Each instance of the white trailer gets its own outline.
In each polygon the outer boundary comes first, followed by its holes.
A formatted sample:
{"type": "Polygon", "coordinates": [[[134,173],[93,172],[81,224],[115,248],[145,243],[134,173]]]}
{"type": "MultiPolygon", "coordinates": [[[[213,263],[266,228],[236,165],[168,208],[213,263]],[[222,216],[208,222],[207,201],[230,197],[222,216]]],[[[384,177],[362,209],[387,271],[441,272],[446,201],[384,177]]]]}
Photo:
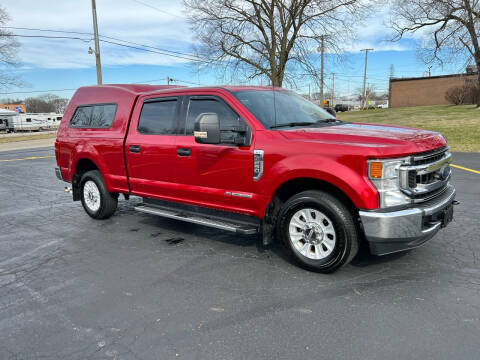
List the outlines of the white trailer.
{"type": "Polygon", "coordinates": [[[17,112],[6,109],[0,109],[0,131],[8,131],[8,119],[10,119],[14,116],[18,115],[18,113],[17,112]]]}
{"type": "Polygon", "coordinates": [[[8,132],[35,131],[49,130],[53,130],[57,129],[59,125],[63,115],[54,113],[27,113],[23,114],[19,114],[6,118],[6,126],[8,132]]]}

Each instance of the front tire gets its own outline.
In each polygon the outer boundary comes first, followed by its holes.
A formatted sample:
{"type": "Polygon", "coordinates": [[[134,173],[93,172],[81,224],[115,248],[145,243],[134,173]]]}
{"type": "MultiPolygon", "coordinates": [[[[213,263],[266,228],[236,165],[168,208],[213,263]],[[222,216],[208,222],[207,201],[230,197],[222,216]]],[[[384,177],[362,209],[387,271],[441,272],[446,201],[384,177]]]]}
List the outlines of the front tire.
{"type": "Polygon", "coordinates": [[[313,190],[302,192],[291,197],[282,207],[277,223],[277,231],[290,253],[299,265],[308,269],[324,273],[330,273],[349,263],[358,252],[358,237],[357,228],[354,217],[346,205],[337,198],[324,191],[313,190]]]}
{"type": "Polygon", "coordinates": [[[106,219],[112,216],[117,207],[118,201],[118,197],[108,192],[101,174],[98,170],[93,170],[85,173],[81,178],[80,185],[81,201],[85,210],[89,216],[95,219],[106,219]]]}

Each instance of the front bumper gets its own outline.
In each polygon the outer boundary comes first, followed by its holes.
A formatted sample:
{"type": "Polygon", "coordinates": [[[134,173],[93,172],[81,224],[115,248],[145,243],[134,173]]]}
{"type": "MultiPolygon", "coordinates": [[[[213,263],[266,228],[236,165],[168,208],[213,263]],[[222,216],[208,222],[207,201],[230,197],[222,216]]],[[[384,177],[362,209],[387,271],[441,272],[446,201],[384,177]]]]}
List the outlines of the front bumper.
{"type": "Polygon", "coordinates": [[[378,211],[360,211],[359,213],[367,241],[370,243],[370,250],[372,254],[381,255],[412,249],[421,245],[433,237],[441,228],[447,224],[445,216],[452,216],[452,209],[448,215],[446,211],[452,207],[456,193],[454,187],[448,184],[444,192],[439,196],[431,200],[421,204],[416,204],[415,207],[397,211],[386,212],[378,211]]]}

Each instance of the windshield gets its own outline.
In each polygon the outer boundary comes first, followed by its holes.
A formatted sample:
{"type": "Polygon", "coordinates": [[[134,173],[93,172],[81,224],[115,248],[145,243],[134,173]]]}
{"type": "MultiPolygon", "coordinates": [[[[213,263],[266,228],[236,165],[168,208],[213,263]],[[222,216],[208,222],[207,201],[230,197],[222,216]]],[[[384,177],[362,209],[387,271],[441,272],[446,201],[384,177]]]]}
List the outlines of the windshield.
{"type": "Polygon", "coordinates": [[[267,129],[285,126],[301,126],[325,122],[335,121],[335,118],[320,107],[298,95],[289,91],[269,91],[247,90],[235,92],[233,94],[262,124],[267,129]]]}

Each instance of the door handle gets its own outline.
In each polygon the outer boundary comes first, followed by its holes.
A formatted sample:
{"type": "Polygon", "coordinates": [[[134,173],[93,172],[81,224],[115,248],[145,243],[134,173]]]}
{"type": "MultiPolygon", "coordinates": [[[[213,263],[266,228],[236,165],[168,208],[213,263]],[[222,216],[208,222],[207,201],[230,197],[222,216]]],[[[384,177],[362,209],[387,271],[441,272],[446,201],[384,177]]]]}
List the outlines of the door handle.
{"type": "Polygon", "coordinates": [[[191,149],[189,148],[178,148],[177,150],[177,154],[180,156],[190,156],[191,154],[191,149]]]}
{"type": "Polygon", "coordinates": [[[138,145],[130,145],[129,147],[129,151],[133,153],[140,153],[140,151],[141,147],[138,145]]]}

